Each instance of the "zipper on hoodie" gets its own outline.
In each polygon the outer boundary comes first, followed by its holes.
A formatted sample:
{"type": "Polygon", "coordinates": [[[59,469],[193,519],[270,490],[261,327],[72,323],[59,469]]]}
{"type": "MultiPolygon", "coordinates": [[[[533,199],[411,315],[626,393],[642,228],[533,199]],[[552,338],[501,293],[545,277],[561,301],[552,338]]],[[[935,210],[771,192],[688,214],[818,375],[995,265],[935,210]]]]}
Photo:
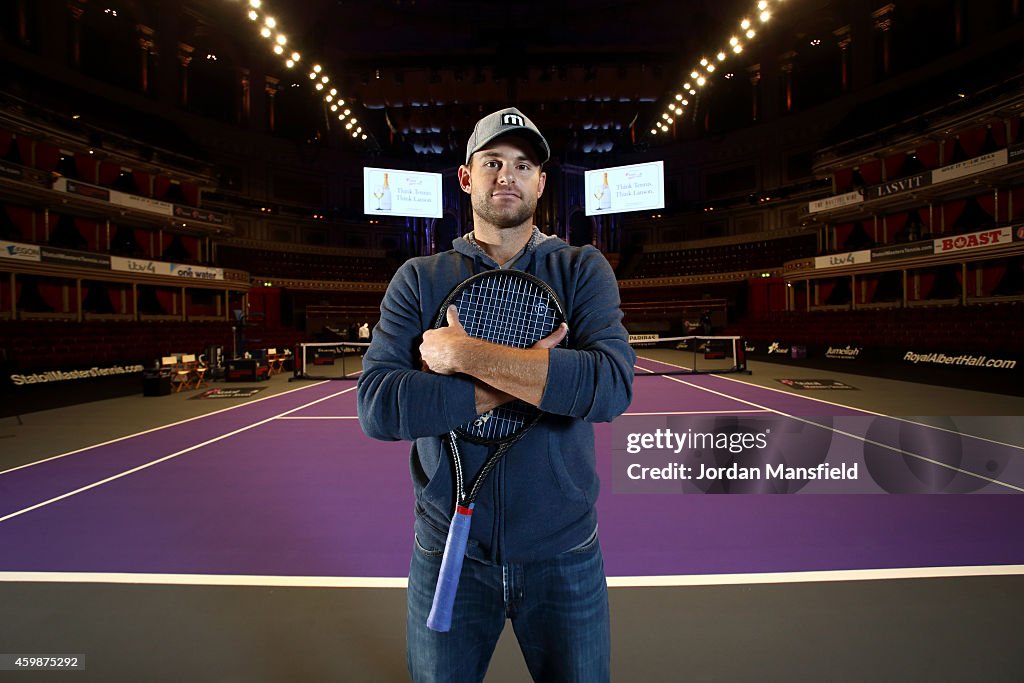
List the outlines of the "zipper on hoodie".
{"type": "Polygon", "coordinates": [[[493,497],[494,525],[494,546],[493,553],[494,561],[498,564],[504,564],[505,526],[505,515],[503,493],[505,486],[505,463],[503,458],[497,465],[494,472],[493,497]]]}

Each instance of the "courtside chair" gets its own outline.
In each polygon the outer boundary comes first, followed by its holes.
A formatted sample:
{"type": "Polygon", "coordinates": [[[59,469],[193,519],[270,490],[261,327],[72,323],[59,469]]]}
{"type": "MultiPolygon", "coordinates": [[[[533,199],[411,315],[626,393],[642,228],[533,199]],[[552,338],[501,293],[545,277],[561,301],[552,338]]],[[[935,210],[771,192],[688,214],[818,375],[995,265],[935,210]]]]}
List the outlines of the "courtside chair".
{"type": "Polygon", "coordinates": [[[181,360],[175,372],[175,376],[171,381],[176,383],[175,393],[179,392],[183,389],[189,389],[193,388],[194,380],[194,374],[193,370],[196,363],[196,356],[193,354],[185,354],[181,356],[181,360]]]}
{"type": "Polygon", "coordinates": [[[202,386],[209,386],[205,376],[208,369],[208,365],[206,361],[205,356],[201,354],[193,368],[193,388],[198,389],[202,386]]]}

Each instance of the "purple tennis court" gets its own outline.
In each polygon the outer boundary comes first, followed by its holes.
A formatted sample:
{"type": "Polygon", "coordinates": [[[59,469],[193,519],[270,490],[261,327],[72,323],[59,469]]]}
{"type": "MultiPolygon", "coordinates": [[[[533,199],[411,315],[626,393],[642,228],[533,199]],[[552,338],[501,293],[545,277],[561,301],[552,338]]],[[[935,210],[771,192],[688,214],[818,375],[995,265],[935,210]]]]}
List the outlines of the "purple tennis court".
{"type": "MultiPolygon", "coordinates": [[[[393,579],[407,576],[414,508],[407,468],[408,444],[371,441],[357,427],[354,383],[324,381],[212,414],[0,473],[0,573],[126,574],[143,575],[221,575],[228,584],[232,577],[308,577],[312,584],[344,578],[393,579]]],[[[990,567],[1024,565],[1024,546],[1013,540],[1024,521],[1024,498],[1017,495],[652,495],[614,491],[612,445],[617,424],[597,426],[598,466],[604,487],[599,503],[601,536],[611,585],[630,585],[630,577],[663,577],[669,586],[693,576],[922,568],[990,567]]],[[[638,377],[633,405],[620,422],[658,416],[735,415],[738,419],[872,415],[856,410],[719,376],[638,377]]],[[[1024,457],[1019,442],[1000,445],[1010,459],[1024,457]]],[[[1023,481],[1008,482],[1003,493],[1018,493],[1023,481]]]]}

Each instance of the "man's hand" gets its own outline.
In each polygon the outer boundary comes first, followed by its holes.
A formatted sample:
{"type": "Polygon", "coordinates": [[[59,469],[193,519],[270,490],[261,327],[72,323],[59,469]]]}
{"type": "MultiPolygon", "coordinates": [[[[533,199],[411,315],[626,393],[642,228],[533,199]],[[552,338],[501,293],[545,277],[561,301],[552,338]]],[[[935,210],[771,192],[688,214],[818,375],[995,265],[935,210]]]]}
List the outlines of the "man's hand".
{"type": "Polygon", "coordinates": [[[420,356],[425,370],[444,375],[451,375],[462,371],[460,362],[473,344],[479,341],[469,337],[459,321],[457,308],[453,305],[446,310],[447,326],[436,329],[428,330],[423,333],[422,342],[419,348],[420,356]]]}

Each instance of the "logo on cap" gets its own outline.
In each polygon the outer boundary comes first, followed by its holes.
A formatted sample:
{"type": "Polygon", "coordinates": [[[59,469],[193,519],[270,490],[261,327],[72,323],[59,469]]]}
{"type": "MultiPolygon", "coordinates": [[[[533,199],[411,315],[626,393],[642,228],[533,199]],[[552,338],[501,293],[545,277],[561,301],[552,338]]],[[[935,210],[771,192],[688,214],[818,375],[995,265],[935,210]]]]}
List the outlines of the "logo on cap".
{"type": "Polygon", "coordinates": [[[502,125],[513,125],[525,127],[525,121],[523,117],[516,114],[507,113],[502,116],[502,125]]]}

